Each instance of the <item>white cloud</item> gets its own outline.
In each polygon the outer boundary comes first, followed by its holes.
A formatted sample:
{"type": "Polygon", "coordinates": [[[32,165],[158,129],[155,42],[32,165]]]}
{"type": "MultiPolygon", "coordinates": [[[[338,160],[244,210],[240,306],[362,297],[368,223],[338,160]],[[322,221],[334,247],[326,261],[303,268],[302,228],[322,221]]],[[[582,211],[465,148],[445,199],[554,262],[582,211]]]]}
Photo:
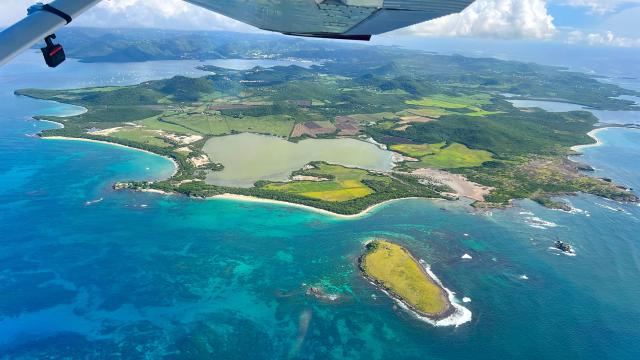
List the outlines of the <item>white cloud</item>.
{"type": "Polygon", "coordinates": [[[551,0],[548,2],[552,3],[576,7],[583,7],[589,9],[590,13],[603,14],[613,12],[620,8],[621,6],[631,4],[640,4],[640,0],[551,0]]]}
{"type": "Polygon", "coordinates": [[[77,25],[105,27],[145,27],[198,30],[236,30],[249,31],[253,29],[247,25],[180,0],[105,0],[79,18],[77,25]]]}
{"type": "MultiPolygon", "coordinates": [[[[219,30],[256,31],[255,28],[218,14],[201,8],[181,0],[104,0],[74,21],[73,25],[97,27],[146,27],[199,30],[219,30]]],[[[0,13],[0,26],[10,25],[26,15],[26,9],[37,0],[0,0],[2,9],[0,13]]],[[[45,2],[49,0],[39,0],[45,2]]]]}
{"type": "Polygon", "coordinates": [[[0,13],[0,26],[7,26],[12,24],[27,14],[26,11],[28,7],[34,3],[33,1],[23,0],[2,0],[2,10],[0,13]]]}
{"type": "Polygon", "coordinates": [[[413,34],[435,36],[464,36],[502,38],[525,38],[544,39],[552,37],[556,31],[553,21],[553,17],[548,13],[545,0],[478,0],[462,12],[413,26],[409,29],[413,34]]]}
{"type": "Polygon", "coordinates": [[[592,46],[604,46],[627,47],[627,48],[634,47],[640,47],[640,38],[618,36],[611,31],[593,32],[571,31],[567,37],[566,42],[572,44],[586,44],[592,46]]]}

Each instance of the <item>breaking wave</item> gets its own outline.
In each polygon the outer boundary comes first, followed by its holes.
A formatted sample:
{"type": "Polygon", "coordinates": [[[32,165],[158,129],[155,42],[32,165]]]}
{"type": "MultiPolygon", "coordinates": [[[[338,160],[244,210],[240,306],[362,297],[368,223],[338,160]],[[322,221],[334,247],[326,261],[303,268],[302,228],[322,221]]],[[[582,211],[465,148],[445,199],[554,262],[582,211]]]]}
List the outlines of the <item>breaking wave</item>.
{"type": "Polygon", "coordinates": [[[548,221],[547,221],[535,216],[527,216],[525,219],[525,223],[531,227],[539,229],[546,229],[556,227],[558,226],[558,224],[548,221]]]}

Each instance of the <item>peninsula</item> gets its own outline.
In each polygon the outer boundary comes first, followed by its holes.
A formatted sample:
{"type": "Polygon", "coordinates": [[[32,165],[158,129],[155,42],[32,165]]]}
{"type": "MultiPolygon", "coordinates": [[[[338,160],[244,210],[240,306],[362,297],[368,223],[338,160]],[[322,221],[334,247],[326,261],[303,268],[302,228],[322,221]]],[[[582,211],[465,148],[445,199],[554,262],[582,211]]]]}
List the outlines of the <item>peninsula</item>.
{"type": "MultiPolygon", "coordinates": [[[[582,192],[622,201],[639,201],[634,193],[609,181],[588,176],[581,165],[569,160],[573,147],[595,142],[588,134],[599,121],[588,110],[553,113],[534,108],[518,109],[508,101],[515,98],[541,98],[567,101],[596,109],[633,111],[633,102],[622,99],[621,95],[640,95],[636,92],[601,82],[590,76],[560,68],[496,60],[434,55],[416,51],[374,46],[340,45],[339,51],[328,46],[307,52],[316,65],[261,67],[237,70],[207,65],[199,66],[204,76],[195,78],[181,76],[131,85],[62,90],[21,89],[15,94],[83,106],[88,112],[72,117],[36,117],[64,124],[64,128],[44,131],[41,135],[106,141],[152,152],[173,159],[178,168],[174,176],[160,182],[117,182],[116,189],[153,190],[205,198],[226,193],[295,203],[342,214],[356,214],[376,204],[392,199],[412,197],[455,199],[468,196],[476,206],[505,207],[514,199],[528,198],[550,207],[565,208],[553,196],[582,192]],[[227,176],[224,183],[216,182],[216,172],[228,175],[236,158],[223,158],[214,143],[221,137],[241,136],[241,132],[266,135],[285,142],[301,143],[304,139],[313,139],[318,156],[283,178],[260,176],[249,182],[227,176]],[[381,167],[359,165],[339,160],[323,161],[322,149],[332,148],[337,140],[370,142],[372,149],[385,151],[394,162],[381,167]]],[[[306,52],[295,52],[291,44],[283,41],[280,48],[283,55],[304,58],[306,52]]],[[[270,148],[253,149],[248,143],[243,153],[254,151],[267,156],[270,148]]],[[[369,157],[374,150],[359,149],[358,153],[369,157]]]]}

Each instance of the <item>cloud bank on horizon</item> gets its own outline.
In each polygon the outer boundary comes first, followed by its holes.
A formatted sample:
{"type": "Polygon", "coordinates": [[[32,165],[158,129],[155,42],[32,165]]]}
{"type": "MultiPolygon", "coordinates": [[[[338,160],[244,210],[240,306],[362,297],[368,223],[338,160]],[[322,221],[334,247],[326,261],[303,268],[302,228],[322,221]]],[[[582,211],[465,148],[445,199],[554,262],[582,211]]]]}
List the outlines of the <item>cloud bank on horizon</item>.
{"type": "Polygon", "coordinates": [[[418,24],[408,28],[409,32],[419,35],[442,36],[474,36],[510,39],[515,38],[528,38],[543,39],[550,38],[556,33],[556,28],[553,23],[553,17],[549,14],[544,0],[477,0],[461,13],[447,16],[428,22],[418,24]]]}
{"type": "MultiPolygon", "coordinates": [[[[640,7],[640,0],[478,0],[462,12],[394,32],[404,35],[440,37],[444,36],[511,39],[555,40],[575,44],[585,44],[599,46],[640,47],[640,30],[629,33],[628,29],[635,29],[640,7]],[[575,18],[588,18],[596,25],[584,27],[575,18]],[[563,26],[556,26],[556,20],[562,20],[563,26]]],[[[105,0],[73,23],[80,26],[116,27],[139,27],[196,30],[226,30],[246,32],[256,32],[260,30],[226,17],[200,8],[180,0],[105,0]]],[[[2,0],[3,11],[0,15],[0,26],[6,26],[22,17],[27,9],[36,0],[2,0]]]]}

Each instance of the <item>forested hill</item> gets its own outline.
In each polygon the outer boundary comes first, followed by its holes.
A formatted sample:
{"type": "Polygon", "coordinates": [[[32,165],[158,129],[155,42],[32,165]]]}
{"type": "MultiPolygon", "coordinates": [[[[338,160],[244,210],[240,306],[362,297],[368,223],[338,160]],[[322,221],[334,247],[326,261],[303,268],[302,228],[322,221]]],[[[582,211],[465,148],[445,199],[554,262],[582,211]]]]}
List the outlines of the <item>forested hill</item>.
{"type": "MultiPolygon", "coordinates": [[[[239,58],[269,58],[300,57],[309,58],[326,56],[326,41],[311,41],[306,39],[276,34],[253,34],[216,31],[212,32],[145,29],[113,29],[83,28],[70,27],[59,30],[58,39],[64,45],[68,56],[84,62],[135,62],[157,60],[175,60],[186,59],[197,60],[239,58]]],[[[350,44],[342,45],[335,42],[330,45],[331,50],[350,52],[365,45],[350,44]]]]}

